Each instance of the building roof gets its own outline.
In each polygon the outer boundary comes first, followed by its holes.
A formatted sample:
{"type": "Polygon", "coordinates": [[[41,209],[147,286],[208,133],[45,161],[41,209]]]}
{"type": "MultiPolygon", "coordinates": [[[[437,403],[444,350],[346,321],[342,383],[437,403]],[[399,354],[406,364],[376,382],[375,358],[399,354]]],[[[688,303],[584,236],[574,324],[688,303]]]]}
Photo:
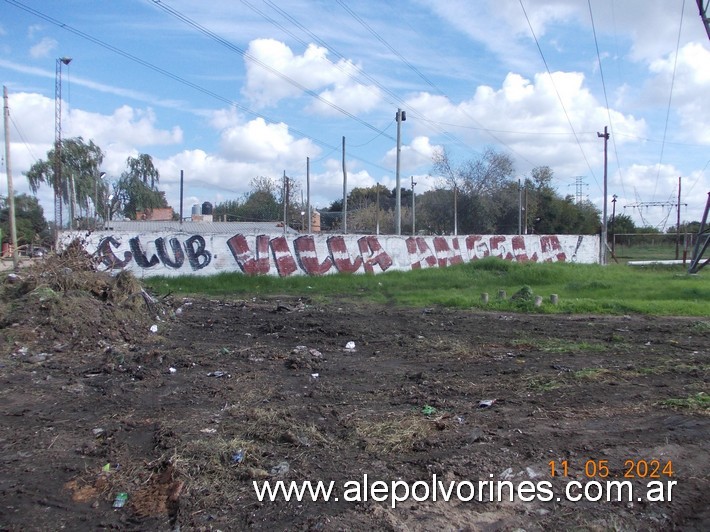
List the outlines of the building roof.
{"type": "MultiPolygon", "coordinates": [[[[284,228],[281,222],[223,222],[215,221],[211,222],[203,221],[154,221],[147,220],[136,221],[111,221],[107,223],[104,230],[141,233],[150,232],[170,232],[196,234],[228,234],[232,235],[240,233],[245,234],[274,234],[284,233],[284,228]]],[[[299,234],[299,232],[287,226],[285,233],[290,235],[299,234]]]]}

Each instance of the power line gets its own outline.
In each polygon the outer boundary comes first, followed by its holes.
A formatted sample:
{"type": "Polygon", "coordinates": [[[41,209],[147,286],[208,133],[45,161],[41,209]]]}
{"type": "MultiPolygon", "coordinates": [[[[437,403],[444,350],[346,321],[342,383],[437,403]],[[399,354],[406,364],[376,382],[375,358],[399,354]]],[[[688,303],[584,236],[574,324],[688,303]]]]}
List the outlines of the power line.
{"type": "MultiPolygon", "coordinates": [[[[267,64],[193,20],[177,10],[169,6],[160,0],[151,0],[154,5],[201,33],[232,51],[241,55],[246,59],[260,66],[266,70],[294,86],[315,99],[375,132],[382,133],[380,129],[316,93],[302,84],[278,70],[267,64]]],[[[388,137],[390,140],[395,141],[393,137],[388,137]]]]}
{"type": "Polygon", "coordinates": [[[654,198],[656,193],[657,188],[660,177],[661,166],[663,159],[666,138],[669,120],[676,73],[677,63],[679,51],[683,19],[685,4],[685,0],[683,0],[676,47],[672,75],[665,121],[663,137],[660,154],[656,179],[652,198],[654,198]]]}
{"type": "MultiPolygon", "coordinates": [[[[357,71],[363,76],[391,98],[390,105],[405,109],[410,113],[410,116],[422,121],[431,123],[434,130],[439,134],[462,147],[465,150],[481,154],[447,131],[438,127],[436,122],[428,120],[416,110],[406,105],[405,101],[398,95],[369,74],[362,70],[357,71]]],[[[293,16],[270,0],[265,0],[266,3],[285,18],[305,33],[317,43],[333,53],[342,60],[348,60],[345,56],[340,53],[332,46],[302,24],[293,16]]],[[[268,21],[274,24],[293,37],[299,42],[305,46],[309,45],[283,26],[249,4],[246,0],[242,0],[243,3],[254,10],[268,21]]],[[[352,79],[360,83],[362,82],[349,72],[342,70],[352,79]]],[[[435,87],[435,90],[446,97],[441,90],[435,87]]],[[[394,54],[399,56],[397,52],[392,48],[394,54]]],[[[406,59],[402,58],[405,63],[409,65],[406,59]]],[[[415,67],[412,67],[418,72],[421,74],[415,67]]],[[[351,15],[357,17],[353,12],[351,15]]],[[[372,31],[373,31],[368,25],[367,27],[372,31]]],[[[485,127],[480,129],[485,131],[485,127]]],[[[348,10],[347,6],[343,6],[348,10]]]]}
{"type": "MultiPolygon", "coordinates": [[[[359,23],[389,50],[439,94],[452,101],[450,97],[411,63],[356,13],[342,0],[336,0],[339,5],[353,18],[359,23]]],[[[459,111],[473,122],[480,125],[482,130],[499,143],[515,154],[523,160],[532,165],[534,164],[521,154],[516,151],[513,147],[492,133],[492,130],[486,128],[464,109],[460,107],[459,111]]],[[[443,134],[450,138],[448,133],[443,134]]],[[[458,143],[458,139],[453,138],[458,143]]],[[[413,114],[410,110],[410,114],[413,114]]]]}
{"type": "MultiPolygon", "coordinates": [[[[255,117],[263,119],[268,122],[273,123],[277,122],[266,115],[262,114],[181,77],[175,74],[125,51],[88,34],[37,10],[23,4],[16,0],[4,0],[8,3],[60,28],[91,42],[127,59],[128,59],[164,76],[224,103],[229,106],[255,117]]],[[[318,145],[328,149],[340,149],[329,143],[316,138],[296,128],[289,126],[289,130],[302,137],[311,140],[318,145]]],[[[348,155],[351,157],[386,172],[390,172],[391,170],[369,160],[353,155],[348,155]]],[[[380,130],[375,128],[376,132],[380,130]]]]}
{"type": "Polygon", "coordinates": [[[519,0],[520,5],[527,22],[536,45],[544,64],[565,116],[583,157],[598,188],[599,184],[589,162],[583,149],[569,115],[562,99],[542,50],[526,11],[524,6],[522,0],[519,0]]]}
{"type": "MultiPolygon", "coordinates": [[[[610,108],[609,104],[600,51],[597,37],[595,24],[591,4],[591,0],[588,0],[588,5],[597,58],[605,102],[609,126],[611,130],[611,137],[613,149],[617,163],[617,168],[619,172],[619,176],[623,194],[626,195],[621,170],[621,165],[619,160],[618,151],[615,139],[616,137],[613,122],[611,118],[610,108]]],[[[606,197],[604,200],[606,205],[606,197]]]]}

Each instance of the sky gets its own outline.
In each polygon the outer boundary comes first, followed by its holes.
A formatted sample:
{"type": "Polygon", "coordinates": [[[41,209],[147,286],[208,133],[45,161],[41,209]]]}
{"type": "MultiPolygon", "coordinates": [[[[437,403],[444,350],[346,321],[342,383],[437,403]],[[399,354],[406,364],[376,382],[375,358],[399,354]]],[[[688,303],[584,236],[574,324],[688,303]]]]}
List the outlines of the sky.
{"type": "MultiPolygon", "coordinates": [[[[615,195],[617,214],[629,214],[637,225],[674,227],[681,179],[681,221],[701,220],[710,188],[710,43],[695,0],[223,0],[127,0],[104,2],[93,0],[0,0],[0,77],[9,94],[11,171],[16,193],[30,192],[24,173],[52,148],[55,137],[55,90],[58,58],[72,58],[61,70],[63,139],[80,136],[99,145],[105,154],[103,179],[114,183],[126,169],[126,159],[146,152],[152,157],[169,204],[179,212],[180,172],[184,171],[184,215],[189,216],[192,205],[242,199],[258,175],[278,180],[286,173],[306,196],[308,166],[311,205],[322,208],[343,197],[343,137],[348,190],[382,184],[391,189],[396,185],[397,109],[405,110],[407,120],[401,123],[400,185],[407,188],[414,180],[416,194],[444,185],[440,176],[432,174],[432,154],[444,148],[455,165],[478,159],[488,147],[513,157],[516,178],[525,179],[536,166],[550,166],[558,193],[588,199],[604,210],[604,127],[608,130],[607,207],[610,216],[615,195]]],[[[37,193],[49,221],[54,215],[51,188],[43,185],[37,193]]],[[[8,194],[4,149],[0,171],[0,195],[8,194]]]]}

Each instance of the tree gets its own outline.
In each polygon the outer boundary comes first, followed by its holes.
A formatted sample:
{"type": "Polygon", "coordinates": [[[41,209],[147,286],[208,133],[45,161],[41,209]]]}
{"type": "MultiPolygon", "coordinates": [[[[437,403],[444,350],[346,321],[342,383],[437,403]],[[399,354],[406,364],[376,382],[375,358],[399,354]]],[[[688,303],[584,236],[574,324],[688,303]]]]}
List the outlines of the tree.
{"type": "Polygon", "coordinates": [[[458,166],[453,163],[445,149],[434,153],[432,173],[442,177],[446,185],[457,190],[459,220],[459,228],[462,233],[488,233],[496,231],[499,217],[510,208],[506,204],[501,204],[500,200],[508,200],[509,194],[499,195],[510,184],[514,171],[513,160],[509,155],[497,152],[491,148],[487,148],[479,159],[466,161],[458,166]]]}
{"type": "MultiPolygon", "coordinates": [[[[55,148],[47,152],[47,160],[37,161],[25,174],[32,192],[36,194],[42,184],[46,184],[57,190],[62,201],[59,215],[62,219],[62,204],[74,205],[78,206],[80,211],[88,212],[90,198],[92,202],[97,203],[97,190],[105,190],[101,181],[99,169],[103,161],[104,155],[100,147],[91,140],[86,144],[82,137],[62,139],[61,156],[61,178],[57,180],[54,169],[55,148]]],[[[70,216],[75,219],[78,213],[71,211],[70,216]]]]}
{"type": "Polygon", "coordinates": [[[453,234],[454,230],[454,194],[453,190],[438,188],[433,190],[427,191],[417,196],[416,201],[416,226],[426,231],[431,234],[443,235],[444,234],[453,234]]]}
{"type": "Polygon", "coordinates": [[[613,234],[624,234],[635,233],[637,229],[636,228],[635,224],[630,216],[626,214],[616,214],[614,218],[612,219],[613,223],[613,234]]]}
{"type": "Polygon", "coordinates": [[[151,156],[147,154],[139,154],[138,157],[128,157],[127,162],[127,174],[134,178],[139,179],[143,184],[147,186],[150,180],[150,190],[155,189],[155,184],[159,183],[159,172],[155,167],[151,156]]]}
{"type": "MultiPolygon", "coordinates": [[[[50,244],[50,235],[47,222],[44,217],[43,210],[36,197],[25,194],[21,194],[14,197],[15,205],[15,212],[16,228],[18,245],[31,244],[50,244]]],[[[0,208],[0,229],[2,233],[3,242],[9,242],[10,234],[9,211],[9,204],[7,199],[3,198],[0,208]]]]}
{"type": "Polygon", "coordinates": [[[164,192],[158,190],[153,187],[159,181],[159,175],[152,162],[152,158],[146,154],[141,154],[138,158],[128,157],[126,164],[128,169],[122,173],[120,179],[114,187],[114,193],[109,203],[109,219],[113,213],[120,209],[124,216],[135,220],[137,212],[168,207],[164,192]],[[152,181],[148,186],[148,179],[152,181]]]}

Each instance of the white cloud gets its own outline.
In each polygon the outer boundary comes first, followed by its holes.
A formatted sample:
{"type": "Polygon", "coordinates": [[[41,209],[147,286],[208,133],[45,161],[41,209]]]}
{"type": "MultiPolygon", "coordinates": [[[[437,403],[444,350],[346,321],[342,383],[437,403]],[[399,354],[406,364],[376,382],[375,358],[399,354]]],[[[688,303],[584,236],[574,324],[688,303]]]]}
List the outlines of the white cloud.
{"type": "MultiPolygon", "coordinates": [[[[600,154],[596,132],[601,131],[611,115],[614,131],[627,136],[618,138],[617,143],[623,143],[629,135],[644,136],[646,129],[645,122],[611,109],[608,114],[605,106],[594,97],[586,86],[583,74],[572,72],[553,72],[554,85],[548,73],[536,74],[532,82],[518,74],[508,73],[500,88],[480,85],[471,99],[455,104],[444,97],[421,93],[408,102],[411,107],[454,133],[468,145],[498,144],[500,150],[511,150],[521,167],[544,165],[571,171],[571,167],[584,168],[584,158],[570,128],[568,117],[589,160],[598,162],[600,154]]],[[[417,131],[434,134],[436,130],[428,122],[417,123],[416,118],[406,122],[417,131]]]]}
{"type": "Polygon", "coordinates": [[[284,43],[271,39],[256,39],[250,43],[246,60],[247,80],[242,93],[257,107],[275,106],[282,99],[299,97],[306,91],[318,93],[321,99],[314,102],[309,109],[315,112],[331,114],[337,112],[330,104],[344,108],[351,114],[369,110],[376,106],[382,98],[378,88],[358,83],[355,79],[360,69],[352,62],[344,59],[334,63],[327,58],[328,52],[325,48],[310,44],[302,55],[297,55],[284,43]]]}
{"type": "Polygon", "coordinates": [[[308,139],[296,139],[290,133],[286,123],[268,123],[262,118],[257,118],[245,123],[234,123],[235,117],[230,118],[223,112],[218,112],[212,123],[222,125],[220,140],[220,153],[229,160],[239,160],[251,162],[268,162],[275,164],[290,166],[294,164],[302,165],[308,156],[316,156],[321,150],[308,139]]]}
{"type": "Polygon", "coordinates": [[[34,24],[27,27],[27,37],[32,40],[36,37],[36,35],[44,30],[43,26],[39,24],[34,24]]]}
{"type": "Polygon", "coordinates": [[[710,92],[710,50],[698,43],[690,43],[680,49],[676,64],[675,53],[650,63],[650,71],[657,75],[649,82],[647,89],[658,103],[665,105],[667,101],[671,86],[673,86],[672,109],[678,112],[681,122],[681,127],[678,132],[682,138],[696,142],[710,144],[710,131],[706,120],[697,120],[703,116],[710,116],[707,110],[707,96],[710,92]],[[672,78],[675,64],[675,80],[672,78]]]}
{"type": "Polygon", "coordinates": [[[92,139],[101,146],[113,143],[129,147],[143,148],[149,146],[181,144],[183,135],[181,128],[176,126],[169,130],[157,128],[155,113],[150,109],[143,110],[124,105],[117,109],[110,115],[105,115],[74,109],[69,109],[63,125],[65,136],[81,136],[87,139],[92,139]]]}
{"type": "MultiPolygon", "coordinates": [[[[401,148],[400,159],[400,173],[404,172],[408,174],[423,166],[431,166],[434,153],[440,146],[431,145],[429,137],[424,136],[417,136],[408,144],[403,144],[401,148]]],[[[396,168],[396,146],[387,151],[382,166],[396,168]]]]}
{"type": "Polygon", "coordinates": [[[55,39],[48,37],[43,37],[37,44],[33,45],[30,49],[30,56],[35,59],[48,57],[51,52],[57,48],[58,43],[55,39]]]}

